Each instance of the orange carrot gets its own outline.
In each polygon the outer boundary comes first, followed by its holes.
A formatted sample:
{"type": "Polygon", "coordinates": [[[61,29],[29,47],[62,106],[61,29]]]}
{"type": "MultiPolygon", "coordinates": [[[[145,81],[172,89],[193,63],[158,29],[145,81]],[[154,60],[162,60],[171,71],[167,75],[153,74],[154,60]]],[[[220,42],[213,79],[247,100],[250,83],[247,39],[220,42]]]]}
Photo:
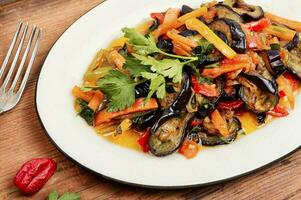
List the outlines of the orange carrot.
{"type": "Polygon", "coordinates": [[[158,108],[158,104],[156,100],[152,98],[147,101],[144,100],[144,98],[138,98],[140,99],[136,99],[136,100],[132,106],[125,109],[125,110],[114,112],[108,112],[107,110],[103,110],[96,114],[95,121],[96,126],[101,124],[102,123],[106,122],[110,122],[111,120],[120,116],[129,114],[137,112],[141,112],[158,108]]]}
{"type": "Polygon", "coordinates": [[[175,25],[177,22],[178,16],[180,13],[181,12],[177,9],[173,9],[172,8],[168,9],[165,15],[164,21],[156,30],[152,32],[152,36],[156,39],[158,39],[158,37],[164,34],[168,31],[172,29],[175,25]]]}
{"type": "Polygon", "coordinates": [[[193,141],[186,139],[185,139],[180,149],[179,148],[179,153],[183,155],[187,158],[190,159],[196,156],[198,153],[200,149],[200,145],[193,141]]]}
{"type": "Polygon", "coordinates": [[[100,104],[103,99],[103,95],[104,96],[102,92],[98,91],[95,91],[94,94],[93,98],[89,101],[88,107],[92,109],[94,111],[96,111],[98,108],[100,104]]]}
{"type": "Polygon", "coordinates": [[[173,44],[175,44],[180,47],[184,50],[188,52],[192,51],[192,48],[189,46],[185,44],[178,41],[172,41],[173,44]]]}
{"type": "Polygon", "coordinates": [[[81,90],[78,86],[74,86],[72,90],[73,97],[74,95],[77,98],[79,98],[87,102],[88,102],[93,98],[93,94],[88,92],[85,92],[81,91],[81,90]]]}
{"type": "Polygon", "coordinates": [[[293,89],[291,86],[291,85],[288,79],[287,79],[282,75],[283,76],[279,76],[276,80],[276,81],[279,86],[279,88],[281,88],[284,92],[287,97],[289,104],[291,109],[294,109],[295,105],[295,99],[293,89]]]}
{"type": "Polygon", "coordinates": [[[222,117],[218,110],[216,108],[216,110],[212,112],[211,116],[211,120],[215,127],[220,133],[220,134],[224,136],[228,136],[230,134],[228,129],[226,120],[222,117]]]}
{"type": "Polygon", "coordinates": [[[190,56],[190,53],[188,52],[192,50],[190,49],[188,49],[189,51],[187,51],[184,49],[185,47],[182,43],[182,45],[174,41],[172,41],[173,45],[173,53],[177,54],[175,55],[186,56],[190,56]],[[184,48],[182,47],[184,46],[184,48]]]}
{"type": "Polygon", "coordinates": [[[204,69],[202,75],[211,78],[215,78],[223,74],[231,72],[242,69],[247,68],[247,69],[253,67],[249,64],[245,63],[238,63],[236,64],[225,64],[219,67],[214,68],[210,69],[204,69]]]}
{"type": "Polygon", "coordinates": [[[282,24],[286,26],[299,32],[301,32],[301,22],[299,22],[292,20],[286,19],[275,15],[268,12],[265,12],[265,17],[269,18],[271,20],[280,24],[282,24]]]}
{"type": "Polygon", "coordinates": [[[187,38],[178,34],[176,30],[173,29],[173,30],[167,32],[167,36],[173,40],[173,41],[185,44],[186,45],[193,48],[197,47],[198,45],[194,40],[187,38]]]}
{"type": "Polygon", "coordinates": [[[109,56],[110,58],[119,69],[123,69],[122,68],[125,63],[125,59],[122,55],[117,52],[117,50],[114,50],[110,52],[109,56]]]}

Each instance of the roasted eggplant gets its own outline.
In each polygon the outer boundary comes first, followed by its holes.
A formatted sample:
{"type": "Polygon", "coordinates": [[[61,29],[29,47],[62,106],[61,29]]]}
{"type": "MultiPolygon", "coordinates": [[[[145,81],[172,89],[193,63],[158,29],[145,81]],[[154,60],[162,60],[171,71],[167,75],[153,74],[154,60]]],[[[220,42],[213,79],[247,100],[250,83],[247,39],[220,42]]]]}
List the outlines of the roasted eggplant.
{"type": "Polygon", "coordinates": [[[260,89],[263,88],[256,85],[256,84],[249,80],[244,77],[239,77],[239,81],[242,85],[239,92],[240,97],[244,102],[247,108],[254,113],[259,114],[264,113],[268,111],[273,109],[278,103],[279,102],[279,98],[278,94],[273,94],[264,89],[260,89]]]}
{"type": "Polygon", "coordinates": [[[188,133],[187,138],[196,142],[200,143],[205,146],[212,146],[228,144],[232,142],[236,139],[238,134],[242,129],[240,121],[236,118],[234,117],[228,120],[227,121],[228,129],[230,133],[229,136],[225,137],[220,135],[214,128],[211,130],[206,130],[208,129],[204,126],[199,129],[201,130],[195,129],[197,130],[192,129],[192,131],[188,133]]]}
{"type": "Polygon", "coordinates": [[[284,46],[284,48],[285,48],[289,51],[294,50],[292,49],[297,48],[298,45],[300,40],[299,37],[299,33],[296,33],[293,39],[284,46]]]}
{"type": "Polygon", "coordinates": [[[278,50],[266,50],[268,51],[263,51],[261,54],[261,56],[263,59],[266,67],[271,74],[275,76],[279,76],[283,74],[287,69],[286,67],[285,67],[280,55],[280,51],[278,50]]]}
{"type": "Polygon", "coordinates": [[[148,142],[149,144],[150,150],[154,155],[159,156],[165,156],[170,154],[177,150],[183,141],[183,139],[186,135],[186,127],[188,122],[194,114],[187,114],[185,110],[187,103],[188,103],[192,93],[191,88],[190,80],[188,74],[184,73],[183,75],[181,91],[176,99],[169,108],[165,109],[160,113],[152,126],[150,130],[151,134],[150,138],[148,142]]]}
{"type": "Polygon", "coordinates": [[[150,81],[145,81],[147,82],[144,82],[140,84],[138,84],[135,88],[135,98],[146,97],[148,94],[149,93],[150,81]]]}
{"type": "Polygon", "coordinates": [[[158,38],[157,47],[160,49],[168,53],[171,53],[173,49],[173,44],[170,40],[166,39],[162,36],[161,36],[158,38]]]}
{"type": "Polygon", "coordinates": [[[182,31],[179,33],[179,34],[185,37],[192,36],[194,36],[198,34],[198,32],[193,30],[186,29],[182,31]]]}
{"type": "Polygon", "coordinates": [[[230,7],[226,5],[222,4],[219,4],[215,5],[212,9],[216,11],[216,14],[219,19],[222,18],[226,18],[231,19],[239,23],[243,23],[244,21],[242,17],[230,7]]]}
{"type": "Polygon", "coordinates": [[[286,53],[287,57],[284,61],[285,65],[287,66],[288,70],[294,74],[300,79],[301,79],[301,42],[299,41],[297,46],[289,52],[288,50],[286,53]]]}
{"type": "Polygon", "coordinates": [[[272,78],[270,81],[269,79],[262,77],[264,76],[255,73],[251,73],[249,74],[242,74],[243,78],[244,77],[253,83],[257,86],[264,91],[265,91],[274,95],[277,95],[278,93],[278,88],[275,79],[272,78]]]}
{"type": "Polygon", "coordinates": [[[241,27],[240,24],[235,21],[231,19],[226,18],[222,18],[216,20],[211,23],[210,23],[209,27],[214,31],[218,31],[222,33],[226,36],[228,43],[235,51],[241,53],[245,52],[247,47],[246,44],[246,36],[241,27]]]}
{"type": "Polygon", "coordinates": [[[240,86],[238,83],[237,85],[229,86],[224,87],[224,92],[222,94],[221,100],[226,101],[231,101],[238,100],[240,98],[239,95],[240,86]]]}
{"type": "Polygon", "coordinates": [[[237,13],[243,18],[244,22],[256,21],[264,17],[264,12],[262,8],[260,6],[250,5],[246,3],[242,0],[234,0],[233,9],[236,13],[237,13]]]}
{"type": "Polygon", "coordinates": [[[162,156],[166,156],[173,153],[174,152],[179,148],[187,134],[187,126],[194,115],[189,113],[189,114],[184,113],[180,115],[173,117],[169,119],[165,122],[154,132],[151,135],[148,142],[150,151],[153,155],[160,157],[162,156]]]}
{"type": "Polygon", "coordinates": [[[138,116],[132,119],[135,129],[140,130],[145,130],[147,128],[152,126],[155,122],[155,121],[158,117],[158,115],[162,114],[161,110],[155,110],[144,114],[140,116],[138,116]]]}
{"type": "Polygon", "coordinates": [[[190,7],[186,5],[183,5],[181,9],[181,13],[179,14],[184,15],[193,11],[194,10],[190,7]]]}

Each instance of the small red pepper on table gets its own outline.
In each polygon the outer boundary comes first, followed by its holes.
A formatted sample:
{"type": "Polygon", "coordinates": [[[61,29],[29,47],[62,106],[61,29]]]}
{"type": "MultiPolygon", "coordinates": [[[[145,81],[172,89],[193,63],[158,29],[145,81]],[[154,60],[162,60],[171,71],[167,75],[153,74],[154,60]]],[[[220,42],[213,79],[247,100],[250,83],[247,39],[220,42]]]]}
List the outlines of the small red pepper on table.
{"type": "Polygon", "coordinates": [[[220,102],[218,105],[218,109],[220,109],[233,110],[238,108],[243,105],[243,101],[241,100],[236,100],[234,101],[224,102],[220,102]]]}
{"type": "Polygon", "coordinates": [[[143,152],[147,153],[149,151],[149,147],[148,142],[150,135],[150,128],[148,128],[145,133],[141,135],[141,136],[138,140],[138,142],[141,147],[143,151],[143,152]]]}
{"type": "Polygon", "coordinates": [[[39,191],[54,173],[56,171],[57,165],[55,161],[49,158],[38,158],[29,161],[25,163],[17,173],[14,178],[14,183],[17,188],[24,194],[27,195],[31,195],[39,191]]]}

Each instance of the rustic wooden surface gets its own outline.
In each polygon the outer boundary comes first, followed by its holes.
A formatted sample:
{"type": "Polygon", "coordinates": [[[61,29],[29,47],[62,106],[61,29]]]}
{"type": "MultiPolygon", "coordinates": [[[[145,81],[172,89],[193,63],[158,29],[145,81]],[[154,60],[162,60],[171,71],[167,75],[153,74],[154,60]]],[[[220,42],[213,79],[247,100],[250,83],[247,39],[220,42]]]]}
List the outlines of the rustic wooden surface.
{"type": "Polygon", "coordinates": [[[40,48],[29,83],[20,104],[12,111],[0,116],[0,199],[44,199],[50,191],[55,189],[62,193],[69,191],[78,192],[83,199],[204,199],[284,199],[301,199],[301,152],[299,151],[283,160],[276,163],[269,167],[247,176],[228,182],[202,188],[198,188],[177,190],[163,190],[145,189],[119,184],[94,175],[82,169],[64,157],[50,142],[46,136],[38,120],[34,105],[35,93],[35,84],[38,77],[38,73],[47,54],[54,42],[68,26],[80,16],[96,5],[100,4],[103,0],[6,0],[0,2],[0,61],[3,59],[18,22],[23,21],[28,21],[32,24],[36,24],[43,29],[43,35],[40,48]],[[32,197],[25,197],[21,195],[11,182],[19,167],[26,161],[36,157],[52,157],[58,162],[58,170],[43,188],[42,190],[32,197]]]}

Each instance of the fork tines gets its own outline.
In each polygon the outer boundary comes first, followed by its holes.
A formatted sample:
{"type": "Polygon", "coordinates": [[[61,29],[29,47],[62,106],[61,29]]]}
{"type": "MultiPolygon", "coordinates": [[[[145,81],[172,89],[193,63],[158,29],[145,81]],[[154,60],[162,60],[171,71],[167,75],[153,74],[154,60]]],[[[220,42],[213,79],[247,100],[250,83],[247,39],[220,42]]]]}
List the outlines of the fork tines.
{"type": "Polygon", "coordinates": [[[1,66],[0,71],[0,80],[3,79],[2,85],[0,81],[0,96],[5,93],[12,93],[17,94],[21,96],[23,92],[29,76],[34,61],[37,53],[38,48],[41,35],[41,30],[37,26],[33,26],[22,57],[20,61],[18,67],[17,65],[20,55],[22,51],[23,44],[25,43],[27,33],[29,28],[28,23],[20,23],[17,28],[16,32],[13,38],[10,46],[6,56],[1,66]],[[26,61],[28,63],[26,68],[24,73],[22,73],[26,61]],[[16,87],[20,78],[20,85],[18,89],[16,87]],[[11,56],[13,60],[9,66],[9,63],[11,56]],[[15,52],[14,58],[13,56],[13,52],[15,52]],[[31,51],[31,56],[29,55],[31,51]],[[5,74],[5,73],[6,71],[9,71],[5,74]],[[21,78],[21,73],[23,76],[21,78]]]}

